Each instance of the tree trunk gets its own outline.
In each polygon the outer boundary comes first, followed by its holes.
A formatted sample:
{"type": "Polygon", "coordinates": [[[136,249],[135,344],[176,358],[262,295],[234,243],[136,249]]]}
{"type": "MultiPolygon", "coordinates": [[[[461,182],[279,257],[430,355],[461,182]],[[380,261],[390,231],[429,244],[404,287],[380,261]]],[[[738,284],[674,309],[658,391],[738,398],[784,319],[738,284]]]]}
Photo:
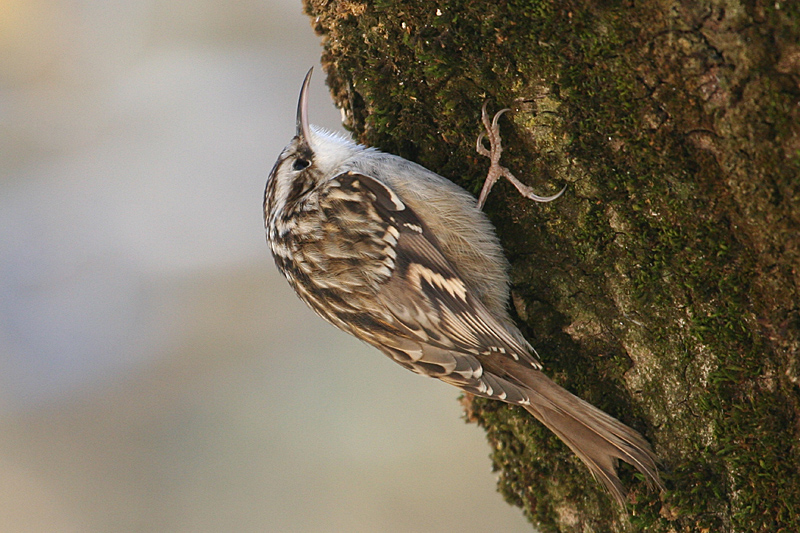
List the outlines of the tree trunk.
{"type": "Polygon", "coordinates": [[[506,181],[497,184],[486,206],[512,264],[513,304],[520,327],[542,357],[547,373],[563,386],[645,434],[662,460],[665,493],[648,492],[642,479],[624,464],[620,474],[630,493],[629,517],[620,512],[567,447],[521,409],[475,398],[469,405],[469,416],[487,430],[501,492],[543,531],[800,531],[800,297],[800,1],[673,0],[564,2],[560,0],[476,1],[306,0],[306,8],[323,40],[328,83],[358,141],[414,160],[477,193],[489,163],[475,152],[482,103],[488,99],[491,111],[511,107],[501,122],[505,150],[502,163],[544,196],[569,185],[560,200],[540,205],[520,197],[506,181]]]}

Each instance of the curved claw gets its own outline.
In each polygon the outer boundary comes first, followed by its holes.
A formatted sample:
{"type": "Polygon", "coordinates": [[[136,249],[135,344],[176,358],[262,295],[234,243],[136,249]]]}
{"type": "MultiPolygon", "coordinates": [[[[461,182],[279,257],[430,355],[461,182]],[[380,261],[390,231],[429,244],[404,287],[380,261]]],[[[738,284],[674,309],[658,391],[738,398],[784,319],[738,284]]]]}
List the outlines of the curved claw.
{"type": "Polygon", "coordinates": [[[549,196],[540,196],[532,192],[525,194],[526,197],[537,202],[544,203],[550,202],[560,197],[567,189],[567,185],[565,185],[559,192],[553,195],[549,196]]]}
{"type": "Polygon", "coordinates": [[[477,139],[476,146],[476,151],[480,154],[485,156],[490,157],[490,153],[482,143],[482,142],[486,137],[485,133],[480,133],[477,139]]]}
{"type": "Polygon", "coordinates": [[[494,115],[491,125],[492,123],[492,129],[497,129],[498,127],[498,123],[501,116],[507,112],[509,112],[512,110],[509,108],[505,108],[500,110],[494,115]]]}

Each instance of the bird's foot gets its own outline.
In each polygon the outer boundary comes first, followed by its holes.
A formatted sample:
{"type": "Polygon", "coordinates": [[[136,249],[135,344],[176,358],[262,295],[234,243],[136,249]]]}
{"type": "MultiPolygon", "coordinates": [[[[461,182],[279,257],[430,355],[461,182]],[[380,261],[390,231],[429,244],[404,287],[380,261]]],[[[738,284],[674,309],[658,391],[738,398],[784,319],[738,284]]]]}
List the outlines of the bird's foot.
{"type": "Polygon", "coordinates": [[[533,190],[521,182],[505,167],[499,164],[502,151],[501,137],[499,131],[499,118],[511,109],[506,108],[499,110],[490,121],[487,109],[488,101],[483,104],[481,114],[482,122],[486,131],[478,136],[476,147],[477,153],[490,158],[490,167],[478,200],[478,208],[482,209],[488,195],[494,185],[501,176],[506,177],[517,189],[523,196],[538,202],[550,202],[561,196],[566,189],[566,185],[558,194],[550,196],[542,196],[535,194],[533,190]],[[483,139],[489,139],[489,150],[484,146],[483,139]]]}

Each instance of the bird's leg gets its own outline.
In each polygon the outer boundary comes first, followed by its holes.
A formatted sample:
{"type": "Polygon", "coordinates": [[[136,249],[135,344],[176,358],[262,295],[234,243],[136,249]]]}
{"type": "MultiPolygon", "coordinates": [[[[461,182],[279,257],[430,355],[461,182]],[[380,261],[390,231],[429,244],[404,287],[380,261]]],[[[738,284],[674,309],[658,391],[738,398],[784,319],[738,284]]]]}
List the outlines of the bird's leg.
{"type": "Polygon", "coordinates": [[[501,137],[499,131],[499,118],[511,109],[505,108],[498,111],[490,121],[487,109],[488,101],[483,104],[481,114],[482,122],[486,131],[478,136],[476,147],[477,153],[490,158],[490,167],[478,200],[478,208],[482,209],[488,195],[494,185],[501,176],[506,177],[517,189],[523,196],[538,202],[549,202],[561,196],[566,189],[566,185],[558,194],[544,197],[535,194],[532,189],[521,182],[505,167],[499,164],[502,151],[501,137]],[[486,137],[489,142],[489,150],[484,146],[483,141],[486,137]]]}

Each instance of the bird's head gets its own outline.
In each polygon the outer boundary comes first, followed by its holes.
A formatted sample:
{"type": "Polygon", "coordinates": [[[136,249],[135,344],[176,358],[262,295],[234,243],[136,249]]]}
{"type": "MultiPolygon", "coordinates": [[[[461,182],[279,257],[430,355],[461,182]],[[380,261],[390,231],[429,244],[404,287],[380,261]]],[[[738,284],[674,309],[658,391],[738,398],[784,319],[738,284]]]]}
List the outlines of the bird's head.
{"type": "Polygon", "coordinates": [[[309,85],[313,68],[308,71],[303,82],[298,102],[296,120],[296,134],[288,145],[284,148],[270,173],[265,191],[264,204],[265,218],[288,209],[315,189],[318,185],[342,172],[345,163],[366,148],[339,135],[308,124],[308,109],[309,85]]]}

